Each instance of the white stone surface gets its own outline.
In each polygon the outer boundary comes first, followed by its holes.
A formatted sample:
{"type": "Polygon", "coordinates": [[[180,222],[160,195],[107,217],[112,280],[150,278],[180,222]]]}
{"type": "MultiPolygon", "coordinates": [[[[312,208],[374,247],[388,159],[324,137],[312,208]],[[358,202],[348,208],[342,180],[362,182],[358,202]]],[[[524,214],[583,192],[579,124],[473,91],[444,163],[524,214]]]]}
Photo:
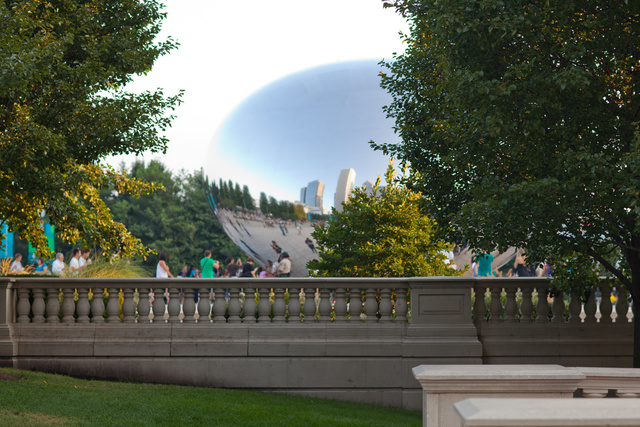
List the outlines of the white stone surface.
{"type": "Polygon", "coordinates": [[[423,389],[423,425],[431,427],[456,427],[462,425],[454,409],[455,402],[474,397],[493,397],[562,398],[571,398],[579,383],[586,376],[573,368],[567,368],[557,365],[423,365],[413,368],[414,377],[420,382],[423,389]]]}
{"type": "Polygon", "coordinates": [[[464,427],[557,427],[619,426],[623,427],[640,426],[640,401],[628,399],[522,399],[508,398],[504,399],[478,398],[471,398],[456,403],[454,407],[461,420],[464,427]]]}

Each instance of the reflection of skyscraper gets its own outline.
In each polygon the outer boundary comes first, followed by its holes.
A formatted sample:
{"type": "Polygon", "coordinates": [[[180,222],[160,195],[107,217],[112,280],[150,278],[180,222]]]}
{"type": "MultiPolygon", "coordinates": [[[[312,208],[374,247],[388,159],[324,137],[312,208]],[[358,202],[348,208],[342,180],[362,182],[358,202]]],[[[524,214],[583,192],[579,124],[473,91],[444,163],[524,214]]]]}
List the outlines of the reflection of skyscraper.
{"type": "Polygon", "coordinates": [[[339,212],[343,211],[342,203],[347,201],[354,187],[356,174],[354,169],[350,168],[341,170],[338,181],[334,198],[334,208],[339,212]]]}
{"type": "Polygon", "coordinates": [[[322,211],[323,199],[324,184],[318,180],[309,182],[304,193],[305,197],[303,201],[306,206],[319,208],[322,211]]]}

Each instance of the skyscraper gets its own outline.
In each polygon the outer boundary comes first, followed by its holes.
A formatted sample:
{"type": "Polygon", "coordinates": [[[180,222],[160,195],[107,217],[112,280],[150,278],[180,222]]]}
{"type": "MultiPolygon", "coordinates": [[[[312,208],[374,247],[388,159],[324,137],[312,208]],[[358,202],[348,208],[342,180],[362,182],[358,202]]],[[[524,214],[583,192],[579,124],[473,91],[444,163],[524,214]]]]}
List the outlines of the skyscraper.
{"type": "Polygon", "coordinates": [[[303,201],[306,206],[318,208],[318,209],[322,210],[323,204],[323,200],[324,184],[318,180],[314,180],[316,181],[309,182],[306,188],[305,194],[305,198],[303,201]]]}
{"type": "Polygon", "coordinates": [[[347,201],[354,187],[355,183],[355,178],[356,174],[353,168],[341,170],[338,180],[336,191],[334,197],[334,208],[339,212],[343,211],[342,203],[347,201]]]}

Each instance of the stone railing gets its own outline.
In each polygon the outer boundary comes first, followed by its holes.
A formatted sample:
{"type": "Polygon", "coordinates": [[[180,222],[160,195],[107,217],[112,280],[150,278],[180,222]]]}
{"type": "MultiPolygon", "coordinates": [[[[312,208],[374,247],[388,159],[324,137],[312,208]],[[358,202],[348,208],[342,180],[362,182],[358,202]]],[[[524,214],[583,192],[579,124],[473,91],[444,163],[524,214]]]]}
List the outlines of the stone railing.
{"type": "Polygon", "coordinates": [[[201,325],[231,323],[287,323],[365,324],[406,323],[410,305],[407,296],[409,286],[407,282],[393,282],[393,288],[381,286],[384,282],[374,280],[360,281],[338,281],[306,280],[304,284],[287,279],[239,280],[197,280],[149,279],[133,280],[109,279],[98,280],[35,278],[18,280],[12,287],[15,310],[15,323],[197,323],[201,325]]]}
{"type": "Polygon", "coordinates": [[[38,277],[0,278],[0,365],[92,377],[130,379],[136,381],[264,390],[420,409],[422,394],[420,385],[410,372],[417,365],[456,364],[557,364],[573,366],[631,367],[633,338],[631,323],[619,321],[631,315],[624,304],[609,311],[607,288],[601,287],[602,300],[599,310],[589,301],[578,311],[572,302],[566,310],[562,298],[547,299],[548,279],[465,278],[333,279],[308,278],[236,279],[70,279],[38,277]]]}
{"type": "Polygon", "coordinates": [[[583,302],[578,295],[565,295],[561,292],[549,295],[551,281],[534,278],[505,278],[500,280],[491,280],[487,281],[480,279],[474,283],[474,321],[477,325],[487,322],[492,324],[503,323],[588,323],[629,323],[631,315],[627,291],[622,288],[617,289],[617,297],[614,311],[614,307],[611,301],[612,289],[605,281],[589,293],[587,300],[583,302]],[[485,298],[478,298],[479,294],[485,298]]]}

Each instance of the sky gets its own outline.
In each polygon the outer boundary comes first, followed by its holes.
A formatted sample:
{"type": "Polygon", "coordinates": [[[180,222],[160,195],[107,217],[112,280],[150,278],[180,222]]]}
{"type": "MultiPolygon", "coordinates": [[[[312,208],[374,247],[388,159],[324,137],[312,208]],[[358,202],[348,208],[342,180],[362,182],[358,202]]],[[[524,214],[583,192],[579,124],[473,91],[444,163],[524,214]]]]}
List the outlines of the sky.
{"type": "MultiPolygon", "coordinates": [[[[346,0],[339,2],[308,0],[282,0],[275,3],[262,0],[247,0],[240,2],[213,0],[169,0],[164,2],[167,15],[159,38],[163,40],[170,36],[180,44],[177,50],[157,60],[152,71],[145,76],[136,77],[126,90],[136,91],[162,89],[167,96],[184,90],[183,102],[174,113],[176,117],[166,135],[170,141],[166,154],[149,153],[141,157],[146,161],[158,159],[175,172],[182,170],[193,171],[205,167],[206,153],[214,141],[216,133],[234,109],[253,93],[282,77],[317,66],[343,61],[367,59],[392,59],[393,53],[405,50],[398,33],[408,31],[408,24],[391,9],[383,9],[381,0],[346,0]]],[[[226,177],[249,187],[254,198],[264,190],[259,171],[251,175],[226,177]]],[[[132,156],[117,156],[106,159],[113,167],[122,162],[129,166],[136,158],[132,156]]],[[[273,193],[273,188],[266,192],[279,199],[296,200],[299,195],[292,192],[273,193]]],[[[224,153],[218,161],[225,162],[224,153]]],[[[333,196],[333,190],[324,197],[333,196]]]]}

